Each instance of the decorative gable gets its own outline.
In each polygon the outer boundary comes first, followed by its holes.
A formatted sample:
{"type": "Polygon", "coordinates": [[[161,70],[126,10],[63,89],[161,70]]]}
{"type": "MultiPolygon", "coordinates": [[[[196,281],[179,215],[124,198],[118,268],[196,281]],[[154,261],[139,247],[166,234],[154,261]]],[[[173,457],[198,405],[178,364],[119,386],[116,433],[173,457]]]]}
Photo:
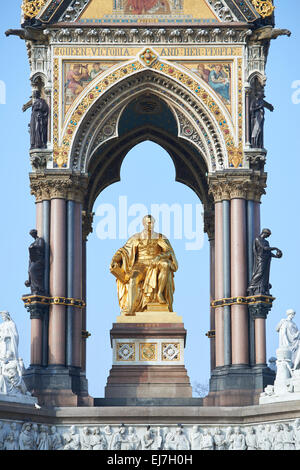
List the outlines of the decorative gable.
{"type": "Polygon", "coordinates": [[[54,23],[82,23],[103,25],[108,24],[124,25],[129,24],[144,24],[154,25],[159,24],[174,25],[209,25],[232,22],[252,23],[259,19],[272,16],[274,8],[272,0],[151,0],[23,0],[22,7],[25,19],[30,20],[34,18],[45,24],[54,23]]]}

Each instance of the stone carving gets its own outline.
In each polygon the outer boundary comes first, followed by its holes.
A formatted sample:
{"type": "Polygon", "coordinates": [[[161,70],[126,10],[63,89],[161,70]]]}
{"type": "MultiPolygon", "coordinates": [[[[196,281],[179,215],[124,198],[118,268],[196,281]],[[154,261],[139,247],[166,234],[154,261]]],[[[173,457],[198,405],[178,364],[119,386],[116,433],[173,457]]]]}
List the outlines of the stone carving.
{"type": "Polygon", "coordinates": [[[91,442],[92,442],[90,430],[88,427],[84,427],[80,435],[80,440],[81,450],[92,450],[92,447],[91,442]]]}
{"type": "Polygon", "coordinates": [[[95,427],[92,432],[92,435],[90,439],[90,443],[92,450],[106,450],[107,448],[107,442],[105,436],[101,433],[99,428],[97,427],[95,427]]]}
{"type": "Polygon", "coordinates": [[[150,450],[153,448],[155,441],[155,436],[150,426],[147,426],[146,431],[142,438],[142,442],[143,450],[150,450]]]}
{"type": "Polygon", "coordinates": [[[30,231],[30,235],[33,237],[34,241],[29,247],[29,258],[28,279],[29,280],[25,281],[25,286],[31,288],[31,295],[45,295],[44,280],[45,258],[45,243],[43,238],[39,237],[37,230],[34,229],[30,231]]]}
{"type": "Polygon", "coordinates": [[[221,428],[217,428],[214,435],[215,449],[221,451],[226,450],[226,439],[225,435],[222,431],[221,428]]]}
{"type": "Polygon", "coordinates": [[[19,356],[18,352],[19,336],[16,326],[9,313],[5,311],[0,313],[3,321],[0,325],[0,399],[6,401],[10,398],[19,402],[35,402],[36,400],[32,398],[30,394],[27,390],[23,378],[24,367],[23,360],[19,356]]]}
{"type": "Polygon", "coordinates": [[[130,426],[128,429],[128,450],[140,450],[141,448],[141,440],[136,433],[136,431],[134,427],[130,426]]]}
{"type": "Polygon", "coordinates": [[[49,108],[46,102],[41,96],[40,91],[35,91],[33,95],[32,112],[31,116],[30,129],[30,133],[31,149],[47,149],[48,131],[48,126],[49,108]]]}
{"type": "Polygon", "coordinates": [[[247,447],[247,450],[257,450],[257,444],[258,446],[257,440],[257,436],[254,428],[252,427],[250,427],[247,431],[245,438],[245,442],[247,447]]]}
{"type": "Polygon", "coordinates": [[[264,130],[265,112],[265,108],[273,112],[274,108],[272,105],[264,100],[264,93],[262,89],[256,91],[250,105],[251,132],[251,144],[252,148],[259,149],[264,148],[264,130]]]}
{"type": "Polygon", "coordinates": [[[175,435],[173,431],[172,431],[168,429],[170,428],[167,427],[163,428],[163,449],[166,450],[175,450],[174,441],[175,443],[175,435]]]}
{"type": "Polygon", "coordinates": [[[148,214],[143,220],[144,230],[130,238],[124,246],[116,252],[111,263],[110,269],[117,279],[117,287],[120,306],[123,314],[128,315],[133,315],[137,312],[146,310],[151,303],[159,303],[161,307],[166,306],[169,311],[173,311],[174,273],[178,268],[178,264],[173,250],[169,241],[162,235],[154,232],[154,218],[148,214]]]}
{"type": "Polygon", "coordinates": [[[32,424],[30,423],[24,423],[21,430],[19,438],[19,449],[22,450],[36,450],[36,445],[35,447],[36,442],[34,440],[32,430],[32,424]]]}
{"type": "Polygon", "coordinates": [[[62,438],[61,434],[58,432],[56,426],[51,426],[51,435],[50,433],[51,445],[50,450],[55,450],[53,451],[62,450],[63,447],[62,438]]]}
{"type": "MultiPolygon", "coordinates": [[[[98,31],[94,28],[88,26],[83,28],[74,28],[70,27],[45,29],[43,33],[53,43],[78,43],[80,38],[80,43],[85,44],[111,44],[115,43],[117,35],[118,44],[142,44],[146,43],[157,44],[170,44],[183,42],[186,43],[199,44],[203,43],[216,42],[216,36],[221,44],[229,41],[228,30],[231,41],[234,43],[245,43],[247,39],[252,33],[251,29],[237,28],[233,32],[232,28],[215,28],[215,26],[204,28],[199,27],[187,28],[183,28],[179,31],[177,27],[158,28],[154,27],[124,28],[117,27],[105,28],[98,31]]],[[[20,29],[18,34],[24,36],[24,31],[20,29]]],[[[223,10],[224,17],[228,14],[223,10]]],[[[256,40],[254,35],[251,40],[256,40]]]]}
{"type": "Polygon", "coordinates": [[[214,439],[209,430],[208,429],[204,429],[202,437],[201,448],[201,450],[214,450],[214,439]]]}
{"type": "Polygon", "coordinates": [[[111,426],[96,426],[82,425],[77,427],[73,425],[69,429],[62,425],[56,426],[26,422],[22,423],[0,421],[0,450],[107,450],[109,446],[106,439],[107,431],[115,436],[115,443],[111,448],[115,450],[126,450],[130,451],[141,450],[233,450],[241,451],[252,450],[300,450],[300,419],[268,424],[235,426],[234,428],[221,426],[214,428],[210,426],[186,425],[171,426],[162,430],[159,426],[134,425],[114,427],[114,433],[111,426]],[[157,439],[159,435],[161,439],[157,439]]]}
{"type": "Polygon", "coordinates": [[[286,318],[282,319],[277,326],[276,330],[279,334],[279,346],[276,352],[277,361],[276,362],[276,378],[273,386],[271,385],[267,386],[260,397],[260,403],[271,403],[275,401],[283,401],[299,399],[300,395],[300,332],[297,326],[293,320],[296,312],[290,308],[286,313],[286,318]]]}
{"type": "Polygon", "coordinates": [[[124,425],[121,425],[118,429],[113,435],[111,442],[111,450],[125,450],[124,447],[125,447],[126,439],[126,429],[124,425]]]}
{"type": "Polygon", "coordinates": [[[249,295],[270,295],[271,286],[269,282],[270,272],[271,258],[282,258],[282,251],[275,247],[271,247],[266,239],[271,235],[271,231],[268,229],[263,229],[261,233],[255,240],[253,245],[254,261],[254,265],[252,278],[248,290],[249,295]],[[273,251],[277,251],[274,255],[273,251]]]}
{"type": "Polygon", "coordinates": [[[80,436],[77,432],[77,430],[75,426],[71,426],[69,432],[68,432],[63,435],[64,445],[64,450],[69,450],[73,451],[80,450],[80,436]]]}

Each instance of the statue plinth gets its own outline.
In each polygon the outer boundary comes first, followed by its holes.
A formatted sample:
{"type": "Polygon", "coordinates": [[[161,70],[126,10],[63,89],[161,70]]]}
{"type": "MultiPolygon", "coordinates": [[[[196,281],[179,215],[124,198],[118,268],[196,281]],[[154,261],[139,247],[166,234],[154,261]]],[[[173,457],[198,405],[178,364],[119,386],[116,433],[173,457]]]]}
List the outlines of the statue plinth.
{"type": "Polygon", "coordinates": [[[105,398],[185,398],[192,397],[192,389],[184,363],[184,350],[186,338],[186,331],[180,317],[175,312],[149,312],[136,312],[136,315],[129,316],[121,315],[117,320],[110,333],[113,352],[113,364],[107,382],[105,393],[105,398]]]}
{"type": "Polygon", "coordinates": [[[163,305],[158,303],[152,303],[147,306],[147,310],[142,312],[136,312],[132,315],[127,315],[122,313],[121,315],[117,317],[117,323],[170,323],[182,323],[182,317],[177,315],[178,314],[174,312],[170,312],[167,305],[163,305]]]}

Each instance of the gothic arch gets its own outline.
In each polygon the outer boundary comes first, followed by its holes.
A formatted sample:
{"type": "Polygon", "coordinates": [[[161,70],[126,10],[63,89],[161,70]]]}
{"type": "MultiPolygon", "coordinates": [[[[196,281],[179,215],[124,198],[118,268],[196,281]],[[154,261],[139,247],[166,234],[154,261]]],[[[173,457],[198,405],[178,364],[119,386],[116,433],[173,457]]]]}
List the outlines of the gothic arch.
{"type": "MultiPolygon", "coordinates": [[[[224,117],[224,110],[219,105],[208,89],[204,87],[202,81],[198,85],[198,89],[204,91],[199,99],[193,91],[184,84],[156,70],[143,68],[139,72],[119,80],[93,102],[86,111],[83,118],[77,120],[73,117],[83,104],[87,109],[86,97],[92,95],[91,90],[97,88],[97,84],[94,82],[76,106],[71,120],[67,120],[64,131],[62,142],[67,140],[70,156],[68,166],[76,170],[86,170],[88,162],[94,151],[106,141],[118,136],[118,122],[123,109],[127,106],[130,101],[147,92],[155,95],[166,102],[175,115],[178,123],[178,136],[191,142],[201,153],[205,160],[209,172],[223,169],[228,167],[228,150],[234,141],[232,126],[228,119],[224,117]],[[188,132],[184,133],[180,123],[184,120],[190,128],[188,132]],[[111,131],[105,136],[105,130],[111,131]],[[64,138],[69,133],[70,137],[64,138]],[[204,95],[206,102],[202,99],[204,95]]],[[[185,75],[185,82],[187,78],[194,83],[190,76],[185,75]]],[[[182,69],[177,70],[184,77],[182,69]]]]}

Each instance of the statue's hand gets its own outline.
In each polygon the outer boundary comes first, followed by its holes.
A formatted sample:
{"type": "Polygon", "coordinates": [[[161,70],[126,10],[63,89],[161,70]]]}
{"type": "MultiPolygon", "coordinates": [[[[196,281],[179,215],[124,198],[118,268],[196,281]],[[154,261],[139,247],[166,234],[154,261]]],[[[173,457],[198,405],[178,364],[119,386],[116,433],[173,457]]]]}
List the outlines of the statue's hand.
{"type": "Polygon", "coordinates": [[[120,267],[120,265],[122,261],[122,256],[119,254],[117,254],[117,255],[113,257],[110,267],[110,269],[112,269],[116,267],[120,267]]]}
{"type": "Polygon", "coordinates": [[[283,254],[281,250],[277,249],[275,250],[277,250],[276,253],[276,257],[278,258],[282,258],[283,254]]]}

